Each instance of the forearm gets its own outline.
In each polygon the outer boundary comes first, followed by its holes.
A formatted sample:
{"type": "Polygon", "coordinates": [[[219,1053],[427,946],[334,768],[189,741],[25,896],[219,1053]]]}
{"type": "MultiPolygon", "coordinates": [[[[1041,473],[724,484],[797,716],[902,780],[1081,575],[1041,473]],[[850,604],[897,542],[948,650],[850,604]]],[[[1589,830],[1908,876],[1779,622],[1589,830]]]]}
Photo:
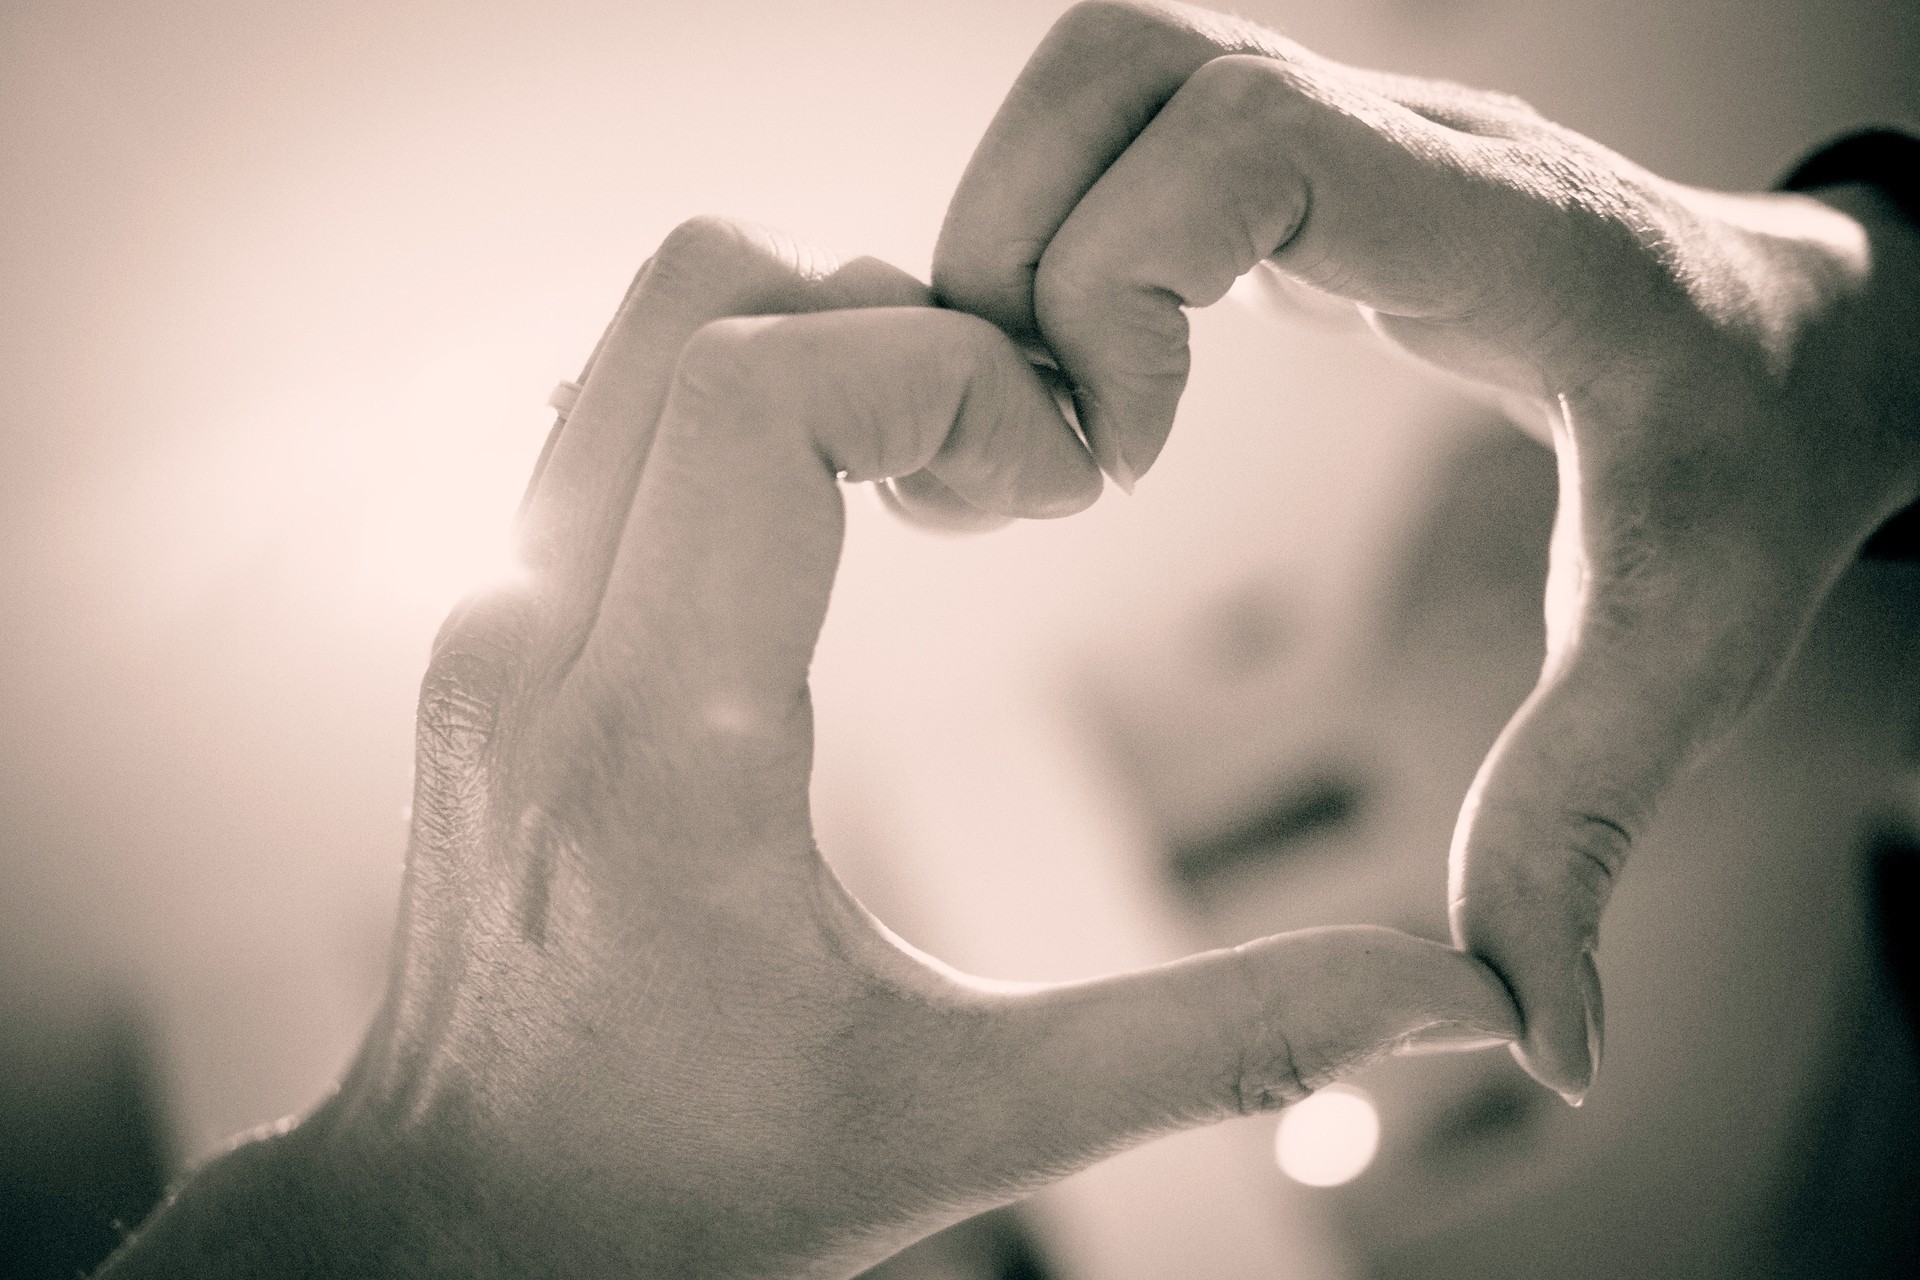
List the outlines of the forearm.
{"type": "Polygon", "coordinates": [[[491,1268],[475,1252],[475,1235],[454,1231],[431,1179],[408,1175],[396,1165],[384,1171],[347,1154],[324,1111],[295,1128],[247,1141],[203,1167],[177,1188],[98,1274],[99,1280],[155,1280],[162,1277],[193,1277],[197,1280],[250,1280],[297,1275],[322,1280],[352,1277],[485,1275],[491,1268]]]}

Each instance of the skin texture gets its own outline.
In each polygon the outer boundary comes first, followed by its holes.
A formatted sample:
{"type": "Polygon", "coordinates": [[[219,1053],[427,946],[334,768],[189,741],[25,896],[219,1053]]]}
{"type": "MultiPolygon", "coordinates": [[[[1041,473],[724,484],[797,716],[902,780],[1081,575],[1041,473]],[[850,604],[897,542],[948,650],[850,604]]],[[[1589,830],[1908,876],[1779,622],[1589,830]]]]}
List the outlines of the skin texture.
{"type": "Polygon", "coordinates": [[[983,139],[952,202],[935,256],[939,298],[1051,350],[1074,388],[1080,421],[1105,472],[1128,488],[1164,445],[1188,369],[1186,307],[1210,305],[1249,270],[1352,304],[1379,334],[1423,360],[1495,390],[1557,450],[1560,496],[1547,591],[1548,651],[1537,687],[1501,735],[1468,792],[1451,845],[1452,932],[1507,981],[1525,1017],[1522,1065],[1574,1103],[1586,1094],[1600,1053],[1605,1018],[1593,956],[1605,903],[1665,790],[1737,726],[1780,676],[1838,575],[1876,525],[1920,494],[1913,232],[1870,194],[1728,196],[1681,187],[1543,119],[1513,97],[1341,66],[1241,21],[1182,6],[1097,2],[1069,10],[1034,54],[983,139]]]}
{"type": "Polygon", "coordinates": [[[1497,978],[1462,952],[1385,928],[1311,929],[1093,983],[1015,988],[973,980],[905,947],[845,894],[814,846],[808,810],[811,727],[805,678],[841,547],[843,502],[838,483],[930,470],[969,504],[1006,515],[1060,515],[1097,497],[1100,477],[1021,352],[985,320],[928,307],[925,287],[869,259],[841,267],[762,231],[708,218],[678,229],[642,273],[583,379],[583,391],[533,483],[520,526],[525,575],[474,596],[444,626],[421,692],[414,827],[393,978],[385,1006],[338,1095],[291,1132],[243,1148],[190,1183],[107,1274],[307,1275],[848,1275],[934,1229],[1153,1134],[1277,1106],[1412,1040],[1465,1047],[1509,1040],[1518,1024],[1497,978]]]}
{"type": "Polygon", "coordinates": [[[1158,1132],[1277,1105],[1418,1035],[1477,1045],[1525,1034],[1524,1062],[1549,1085],[1576,1097],[1590,1082],[1602,1015],[1590,954],[1612,881],[1660,792],[1764,693],[1859,541],[1917,491],[1909,359],[1915,249],[1873,198],[1721,197],[1675,187],[1501,97],[1337,67],[1253,29],[1193,10],[1098,3],[1071,10],[1034,56],[961,183],[936,256],[937,297],[878,262],[835,264],[760,231],[707,219],[676,231],[635,282],[527,499],[520,579],[480,592],[447,622],[422,689],[413,839],[390,995],[340,1093],[288,1132],[245,1145],[188,1184],[107,1270],[118,1279],[151,1275],[844,1275],[933,1229],[1158,1132]],[[901,945],[842,891],[815,848],[806,803],[811,744],[806,675],[839,553],[844,518],[836,478],[905,477],[895,494],[1002,516],[1062,516],[1095,500],[1101,468],[1130,484],[1162,445],[1186,372],[1184,305],[1204,305],[1256,268],[1357,304],[1376,329],[1421,357],[1534,402],[1561,460],[1546,670],[1473,784],[1454,846],[1455,937],[1488,962],[1386,929],[1308,930],[1101,982],[1018,990],[972,981],[901,945]],[[1070,386],[1090,461],[1021,347],[1047,349],[1070,386]]]}

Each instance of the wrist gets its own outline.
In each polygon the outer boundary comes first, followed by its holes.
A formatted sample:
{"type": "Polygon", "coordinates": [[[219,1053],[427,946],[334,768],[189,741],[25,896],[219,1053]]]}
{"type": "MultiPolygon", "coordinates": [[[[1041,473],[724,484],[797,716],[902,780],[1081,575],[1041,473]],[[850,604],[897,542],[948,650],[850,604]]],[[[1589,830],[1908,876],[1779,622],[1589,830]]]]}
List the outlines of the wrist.
{"type": "Polygon", "coordinates": [[[195,1172],[157,1210],[99,1274],[99,1280],[147,1280],[151,1277],[195,1276],[210,1280],[254,1280],[299,1274],[321,1280],[391,1276],[423,1277],[485,1274],[488,1260],[470,1199],[461,1194],[462,1177],[456,1164],[402,1153],[394,1142],[371,1144],[346,1130],[330,1103],[295,1125],[246,1140],[195,1172]]]}

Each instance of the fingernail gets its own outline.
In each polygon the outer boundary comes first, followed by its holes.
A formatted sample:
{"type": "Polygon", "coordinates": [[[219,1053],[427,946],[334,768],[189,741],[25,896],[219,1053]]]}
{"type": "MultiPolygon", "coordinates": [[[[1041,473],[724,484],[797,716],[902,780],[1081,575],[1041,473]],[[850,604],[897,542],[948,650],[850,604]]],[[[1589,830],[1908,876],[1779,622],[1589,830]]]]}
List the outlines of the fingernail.
{"type": "Polygon", "coordinates": [[[1094,456],[1095,463],[1129,496],[1133,493],[1137,478],[1117,445],[1109,443],[1105,433],[1098,443],[1089,437],[1081,416],[1073,387],[1052,356],[1045,348],[1030,344],[1021,344],[1021,349],[1037,376],[1050,393],[1062,418],[1094,456]]]}
{"type": "Polygon", "coordinates": [[[1396,1052],[1408,1055],[1447,1052],[1467,1052],[1510,1043],[1512,1037],[1464,1023],[1443,1023],[1424,1028],[1402,1041],[1396,1052]]]}
{"type": "Polygon", "coordinates": [[[1127,495],[1133,495],[1139,475],[1126,458],[1116,432],[1109,429],[1094,432],[1090,430],[1073,384],[1050,349],[1035,342],[1021,341],[1016,344],[1037,375],[1052,394],[1061,415],[1090,451],[1097,466],[1127,495]]]}
{"type": "Polygon", "coordinates": [[[1008,517],[974,508],[923,471],[911,475],[875,481],[873,487],[883,506],[893,514],[914,527],[937,534],[967,534],[991,531],[1012,522],[1008,517]]]}
{"type": "Polygon", "coordinates": [[[1583,997],[1586,1037],[1586,1062],[1583,1082],[1576,1090],[1562,1091],[1561,1097],[1572,1107],[1582,1106],[1599,1069],[1604,1046],[1604,1002],[1600,979],[1591,949],[1583,952],[1577,971],[1583,997]]]}
{"type": "Polygon", "coordinates": [[[1079,394],[1075,392],[1076,423],[1092,454],[1096,464],[1125,494],[1132,495],[1137,481],[1137,473],[1127,459],[1120,438],[1120,433],[1104,413],[1089,416],[1079,394]]]}
{"type": "Polygon", "coordinates": [[[1090,425],[1086,416],[1082,413],[1077,419],[1096,464],[1125,494],[1132,495],[1138,476],[1127,460],[1111,424],[1104,422],[1090,425]]]}
{"type": "Polygon", "coordinates": [[[1591,949],[1584,953],[1580,971],[1586,1010],[1586,1023],[1589,1065],[1589,1085],[1601,1067],[1604,1045],[1604,999],[1600,976],[1591,949]]]}

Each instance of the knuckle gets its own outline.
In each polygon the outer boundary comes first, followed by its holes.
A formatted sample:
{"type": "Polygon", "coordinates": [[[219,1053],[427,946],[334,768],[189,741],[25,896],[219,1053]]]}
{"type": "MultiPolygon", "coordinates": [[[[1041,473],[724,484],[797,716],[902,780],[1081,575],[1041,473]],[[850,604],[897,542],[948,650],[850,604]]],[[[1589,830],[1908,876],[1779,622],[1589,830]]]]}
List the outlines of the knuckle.
{"type": "Polygon", "coordinates": [[[728,317],[703,323],[689,338],[681,350],[675,373],[675,391],[693,396],[703,402],[720,401],[737,408],[747,409],[766,397],[769,362],[758,349],[765,345],[765,334],[774,321],[766,317],[728,317]]]}
{"type": "MultiPolygon", "coordinates": [[[[1103,377],[1125,379],[1128,385],[1161,394],[1165,388],[1183,386],[1189,371],[1189,321],[1184,307],[1191,305],[1186,297],[1167,286],[1138,280],[1130,264],[1113,259],[1096,246],[1057,243],[1041,262],[1034,284],[1035,313],[1042,330],[1057,345],[1064,334],[1083,338],[1097,334],[1105,344],[1125,343],[1128,358],[1124,367],[1102,362],[1098,371],[1103,377]]],[[[1086,382],[1094,370],[1084,367],[1074,370],[1080,393],[1094,390],[1086,382]]]]}
{"type": "Polygon", "coordinates": [[[1597,902],[1604,902],[1626,864],[1633,842],[1632,832],[1622,822],[1595,810],[1573,810],[1565,816],[1566,845],[1569,856],[1569,870],[1576,884],[1597,902]]]}
{"type": "Polygon", "coordinates": [[[534,592],[519,583],[486,588],[467,597],[456,606],[437,634],[431,653],[430,665],[463,660],[462,654],[485,655],[491,663],[518,662],[539,621],[539,607],[534,592]]]}
{"type": "Polygon", "coordinates": [[[1076,50],[1088,45],[1104,45],[1125,39],[1176,31],[1185,28],[1170,7],[1145,0],[1080,0],[1061,15],[1051,30],[1049,39],[1076,50]]]}
{"type": "Polygon", "coordinates": [[[693,290],[720,300],[723,308],[736,311],[791,311],[803,305],[805,289],[816,287],[840,265],[834,258],[766,227],[723,215],[703,214],[682,221],[664,239],[654,258],[654,288],[693,290]]]}
{"type": "Polygon", "coordinates": [[[1404,92],[1388,91],[1388,95],[1418,115],[1444,127],[1487,139],[1514,142],[1539,136],[1546,122],[1530,104],[1513,94],[1471,87],[1444,80],[1406,79],[1404,92]]]}
{"type": "Polygon", "coordinates": [[[1634,821],[1596,803],[1582,807],[1577,804],[1529,813],[1488,833],[1467,866],[1466,880],[1452,901],[1453,916],[1470,942],[1502,952],[1520,936],[1553,921],[1547,933],[1570,945],[1591,938],[1628,862],[1635,839],[1634,821]]]}
{"type": "Polygon", "coordinates": [[[655,258],[662,268],[674,271],[709,268],[716,264],[748,256],[755,241],[758,229],[738,220],[720,215],[702,214],[684,220],[671,230],[661,244],[655,258]]]}
{"type": "Polygon", "coordinates": [[[422,741],[454,749],[456,755],[492,737],[502,705],[522,677],[540,615],[531,593],[518,588],[494,588],[469,598],[454,611],[437,635],[418,699],[418,718],[422,741]]]}
{"type": "Polygon", "coordinates": [[[1479,89],[1475,91],[1479,104],[1487,114],[1508,122],[1530,124],[1543,122],[1544,118],[1531,102],[1513,93],[1496,90],[1479,89]]]}
{"type": "Polygon", "coordinates": [[[1292,1044],[1283,1027],[1280,1011],[1260,993],[1266,989],[1248,944],[1228,951],[1240,987],[1244,990],[1251,1015],[1241,1021],[1233,1051],[1233,1067],[1221,1100],[1232,1113],[1249,1115],[1272,1111],[1303,1099],[1313,1090],[1302,1077],[1292,1044]]]}
{"type": "Polygon", "coordinates": [[[1300,69],[1284,61],[1259,54],[1231,53],[1211,59],[1196,70],[1181,89],[1181,96],[1193,102],[1206,114],[1224,123],[1266,118],[1304,102],[1300,69]]]}
{"type": "Polygon", "coordinates": [[[1236,1066],[1230,1102],[1236,1113],[1244,1116],[1274,1111],[1302,1100],[1314,1090],[1303,1079],[1297,1067],[1289,1044],[1284,1036],[1272,1032],[1250,1045],[1236,1066]]]}
{"type": "Polygon", "coordinates": [[[1166,71],[1192,70],[1211,56],[1226,53],[1246,53],[1291,62],[1311,56],[1302,47],[1254,21],[1231,13],[1160,0],[1086,0],[1067,12],[1053,30],[1075,42],[1063,52],[1085,52],[1105,56],[1110,61],[1117,56],[1166,71]],[[1095,46],[1092,50],[1074,47],[1088,44],[1095,46]]]}

